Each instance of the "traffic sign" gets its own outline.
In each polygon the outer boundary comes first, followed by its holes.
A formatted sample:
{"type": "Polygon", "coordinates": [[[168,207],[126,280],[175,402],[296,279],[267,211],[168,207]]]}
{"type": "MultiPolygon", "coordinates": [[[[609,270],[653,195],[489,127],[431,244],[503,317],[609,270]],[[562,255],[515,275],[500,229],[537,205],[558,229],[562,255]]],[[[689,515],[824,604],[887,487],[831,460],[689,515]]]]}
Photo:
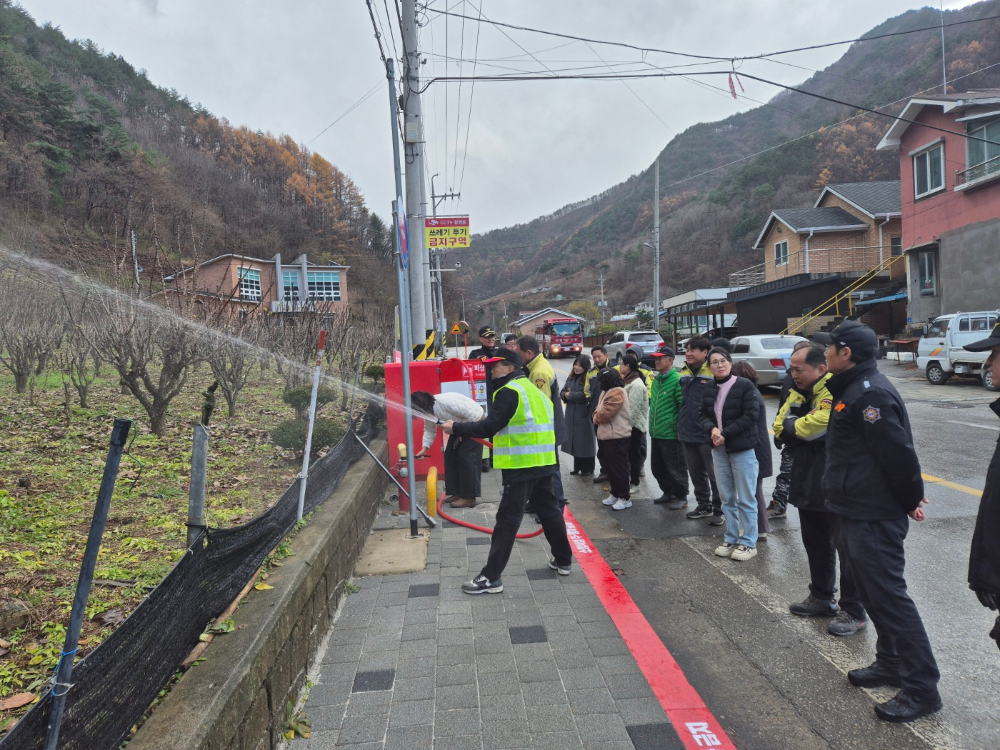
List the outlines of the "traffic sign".
{"type": "Polygon", "coordinates": [[[456,217],[431,217],[425,218],[425,229],[426,247],[433,249],[468,249],[470,245],[470,225],[468,216],[460,216],[456,217]]]}
{"type": "Polygon", "coordinates": [[[456,322],[453,326],[450,332],[452,334],[460,334],[463,332],[462,331],[458,323],[456,322]]]}

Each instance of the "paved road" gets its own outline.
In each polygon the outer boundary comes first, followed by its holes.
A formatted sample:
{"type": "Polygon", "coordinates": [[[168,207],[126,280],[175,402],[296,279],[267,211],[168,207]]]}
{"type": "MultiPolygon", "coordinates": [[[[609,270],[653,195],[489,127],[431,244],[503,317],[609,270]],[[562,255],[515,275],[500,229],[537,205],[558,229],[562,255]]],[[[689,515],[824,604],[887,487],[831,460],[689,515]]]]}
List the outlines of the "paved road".
{"type": "MultiPolygon", "coordinates": [[[[785,521],[778,520],[756,559],[743,565],[712,556],[720,531],[643,500],[659,494],[650,474],[634,495],[639,501],[628,511],[616,513],[597,503],[604,488],[570,475],[564,462],[565,485],[573,511],[665,643],[739,748],[749,750],[784,748],[845,748],[899,750],[932,748],[991,749],[1000,746],[1000,653],[987,635],[993,620],[966,585],[968,549],[986,469],[1000,430],[1000,424],[986,406],[995,397],[973,381],[953,381],[944,386],[931,386],[911,371],[889,362],[881,364],[907,401],[930,500],[927,522],[912,525],[907,544],[908,584],[927,627],[942,673],[941,690],[946,707],[939,715],[905,726],[887,725],[875,719],[871,705],[892,696],[889,689],[862,691],[847,685],[846,670],[869,663],[874,658],[874,631],[841,640],[825,634],[826,621],[798,619],[787,612],[788,603],[802,599],[807,593],[807,565],[793,508],[785,521]]],[[[553,360],[561,382],[569,372],[570,360],[553,360]]],[[[777,401],[771,397],[767,409],[773,417],[777,401]]],[[[773,479],[764,484],[770,495],[773,479]]]]}

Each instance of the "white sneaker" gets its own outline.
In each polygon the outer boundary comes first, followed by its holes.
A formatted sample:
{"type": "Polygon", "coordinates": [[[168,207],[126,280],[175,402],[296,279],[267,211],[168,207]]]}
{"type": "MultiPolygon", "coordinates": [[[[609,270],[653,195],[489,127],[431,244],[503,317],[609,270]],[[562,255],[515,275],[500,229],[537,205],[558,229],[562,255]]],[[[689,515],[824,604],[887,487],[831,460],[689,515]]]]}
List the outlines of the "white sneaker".
{"type": "Polygon", "coordinates": [[[739,561],[748,561],[757,555],[757,550],[753,547],[748,547],[745,545],[741,544],[736,546],[730,557],[732,560],[739,561]]]}
{"type": "Polygon", "coordinates": [[[723,543],[715,549],[714,554],[720,557],[731,557],[736,548],[736,544],[727,543],[723,543]]]}
{"type": "Polygon", "coordinates": [[[613,506],[617,502],[617,498],[611,495],[603,499],[602,503],[606,506],[613,506]]]}
{"type": "Polygon", "coordinates": [[[619,511],[633,507],[630,499],[618,499],[612,506],[612,510],[619,511]]]}

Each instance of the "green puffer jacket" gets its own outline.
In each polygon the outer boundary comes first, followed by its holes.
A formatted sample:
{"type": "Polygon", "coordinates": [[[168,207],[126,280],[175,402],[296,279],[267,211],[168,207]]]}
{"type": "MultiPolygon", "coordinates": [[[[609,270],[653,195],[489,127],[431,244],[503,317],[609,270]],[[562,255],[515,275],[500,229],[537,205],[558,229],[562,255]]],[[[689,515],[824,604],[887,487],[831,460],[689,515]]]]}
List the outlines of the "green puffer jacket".
{"type": "Polygon", "coordinates": [[[675,369],[663,374],[657,374],[653,379],[650,393],[649,434],[651,438],[674,440],[678,439],[678,419],[683,399],[679,374],[675,369]]]}

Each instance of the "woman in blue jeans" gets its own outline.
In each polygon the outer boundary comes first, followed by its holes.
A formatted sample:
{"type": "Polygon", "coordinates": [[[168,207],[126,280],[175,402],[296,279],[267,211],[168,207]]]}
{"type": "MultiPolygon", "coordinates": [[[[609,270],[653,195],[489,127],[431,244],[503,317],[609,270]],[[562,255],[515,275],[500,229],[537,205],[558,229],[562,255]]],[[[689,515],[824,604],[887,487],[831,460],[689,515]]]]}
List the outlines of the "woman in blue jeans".
{"type": "Polygon", "coordinates": [[[715,555],[745,562],[755,557],[758,533],[756,486],[759,466],[755,451],[758,440],[758,418],[760,411],[757,390],[752,381],[732,375],[732,357],[727,350],[716,347],[709,352],[708,364],[715,381],[708,385],[705,391],[700,414],[701,425],[711,437],[716,478],[722,498],[722,507],[726,522],[724,543],[715,549],[715,555]]]}

